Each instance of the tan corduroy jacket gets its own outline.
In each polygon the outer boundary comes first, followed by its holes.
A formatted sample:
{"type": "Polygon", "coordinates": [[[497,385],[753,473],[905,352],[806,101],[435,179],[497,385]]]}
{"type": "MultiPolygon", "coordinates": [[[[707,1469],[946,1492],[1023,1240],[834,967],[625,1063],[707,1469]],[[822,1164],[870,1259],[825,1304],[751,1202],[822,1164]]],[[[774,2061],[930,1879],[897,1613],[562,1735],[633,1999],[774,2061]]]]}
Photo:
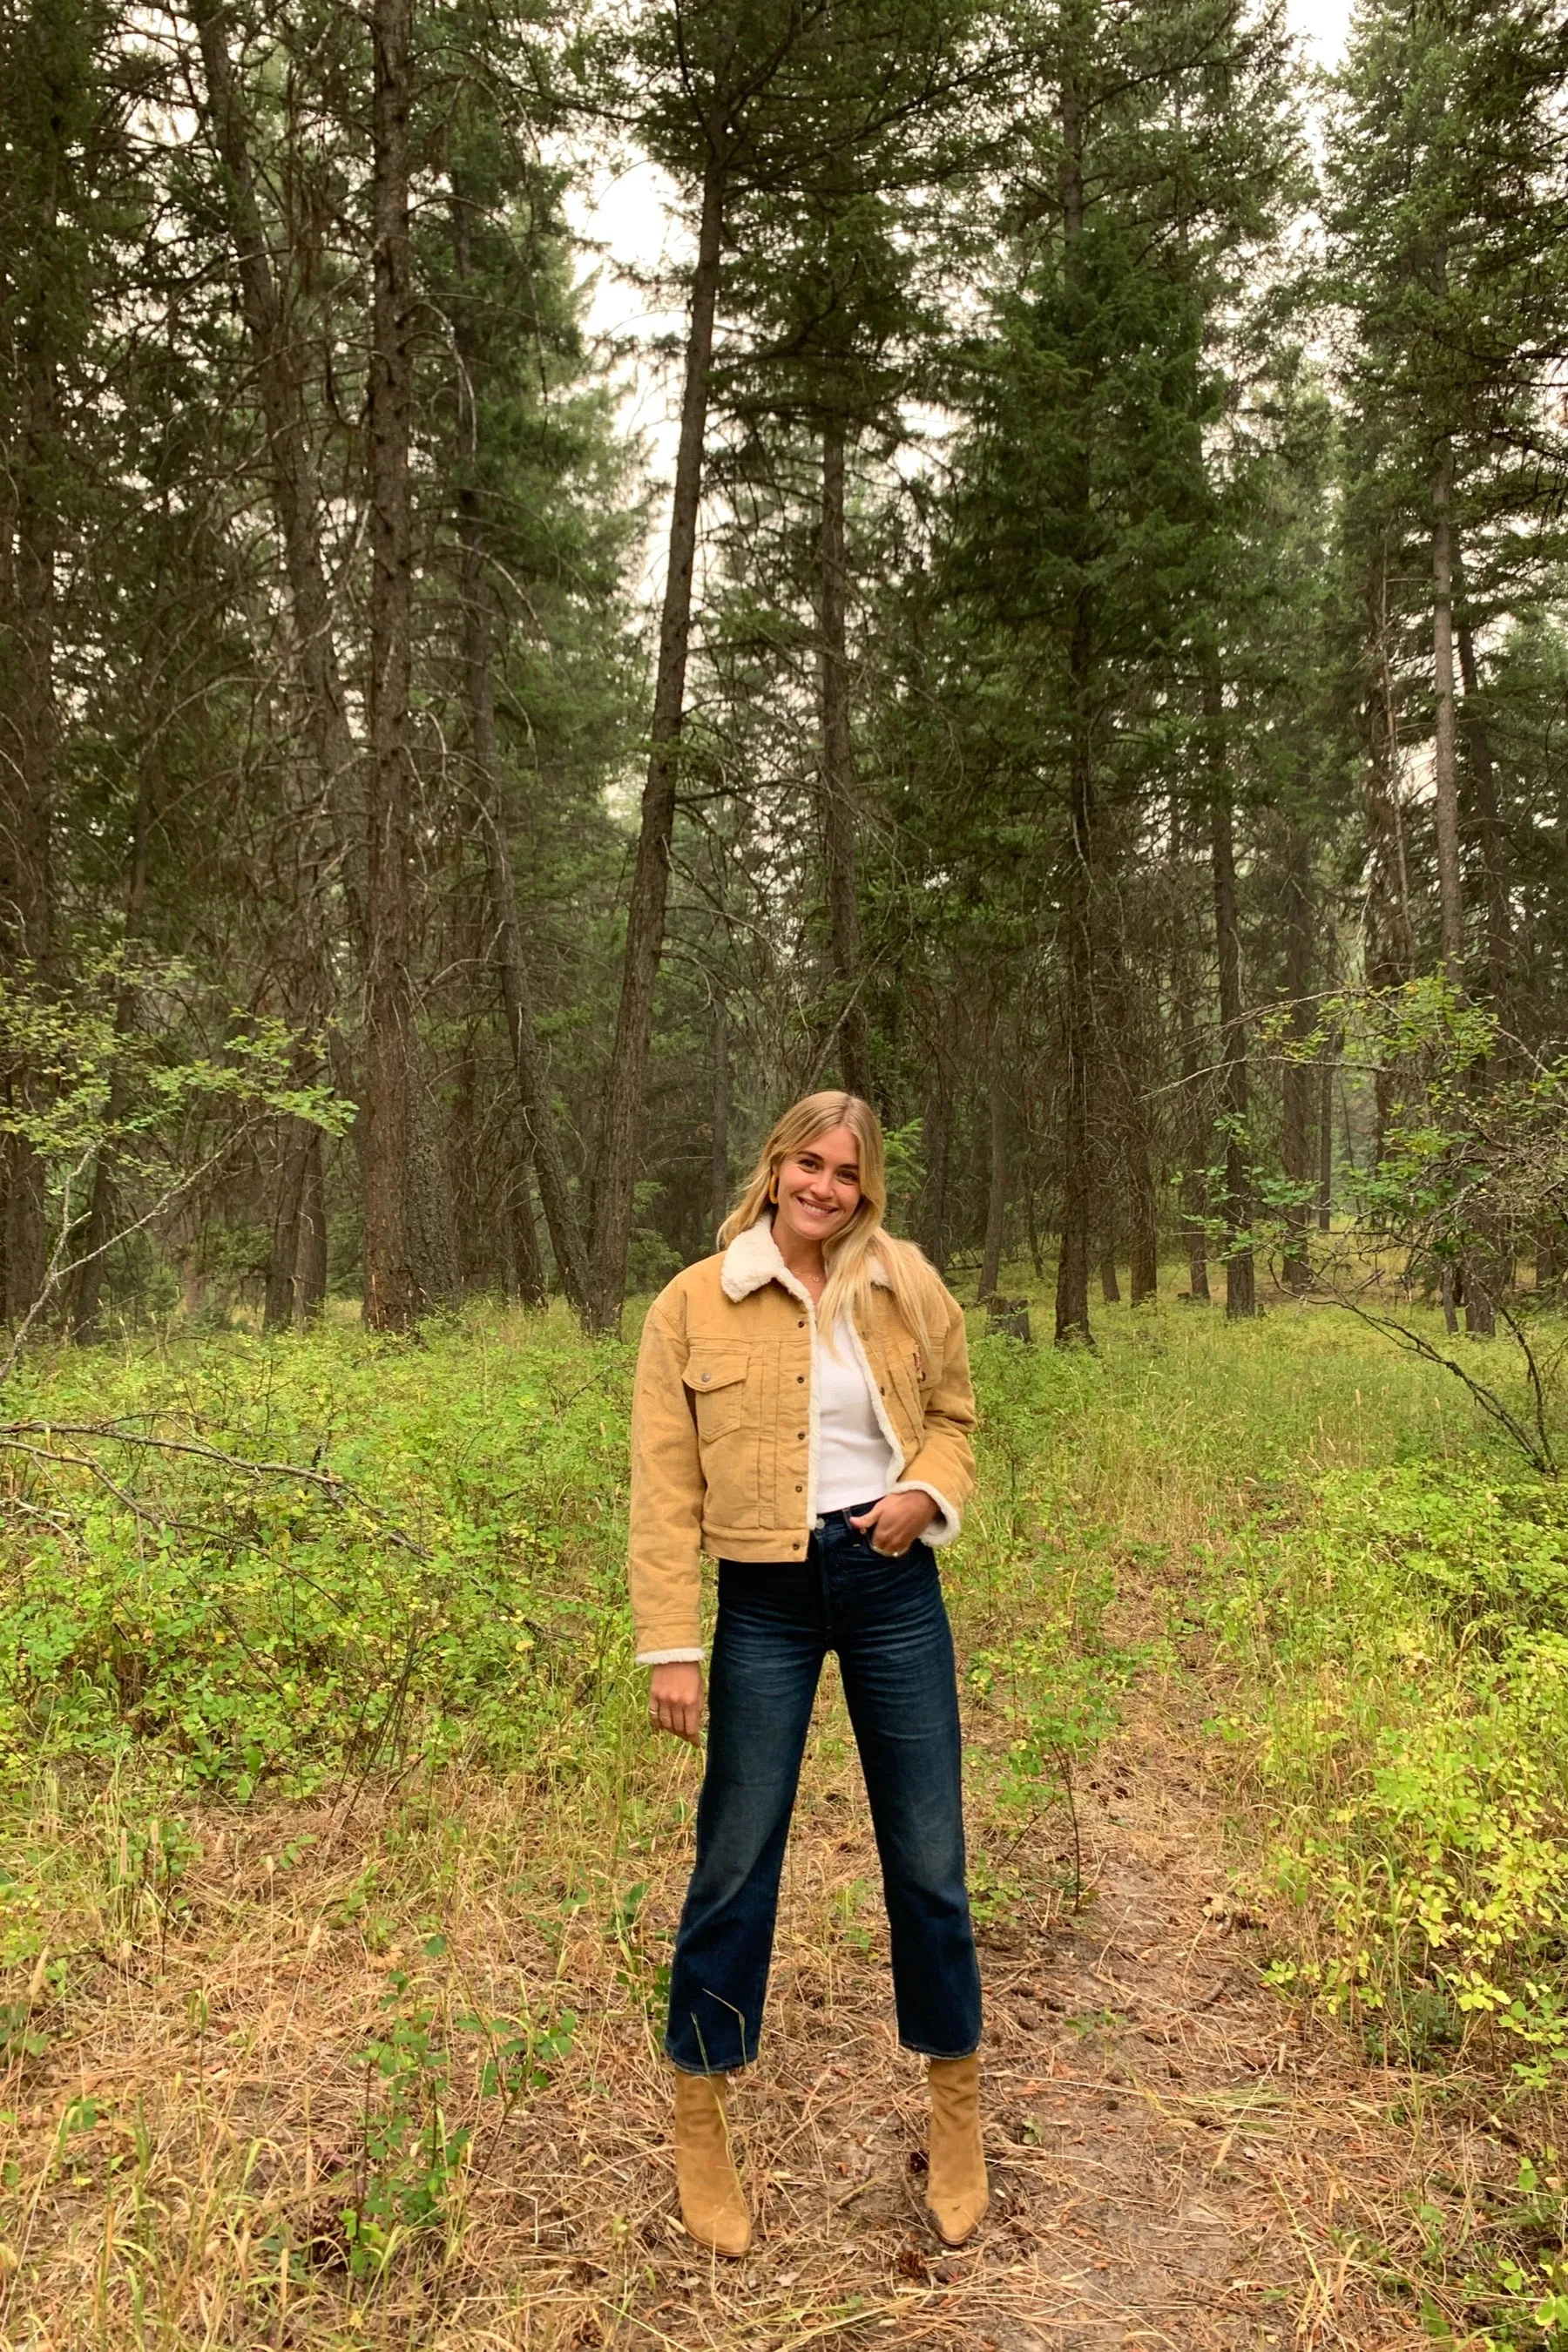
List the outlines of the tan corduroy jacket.
{"type": "MultiPolygon", "coordinates": [[[[639,1664],[700,1658],[700,1554],[758,1563],[804,1558],[815,1519],[819,1435],[813,1369],[814,1307],[808,1293],[784,1265],[767,1214],[723,1251],[682,1271],[654,1301],[644,1325],[633,1396],[629,1581],[639,1664]]],[[[939,1507],[926,1541],[942,1545],[956,1536],[974,1477],[968,1433],[975,1419],[962,1308],[930,1268],[927,1349],[901,1318],[887,1279],[874,1273],[870,1314],[851,1334],[893,1462],[892,1491],[926,1491],[939,1507]]]]}

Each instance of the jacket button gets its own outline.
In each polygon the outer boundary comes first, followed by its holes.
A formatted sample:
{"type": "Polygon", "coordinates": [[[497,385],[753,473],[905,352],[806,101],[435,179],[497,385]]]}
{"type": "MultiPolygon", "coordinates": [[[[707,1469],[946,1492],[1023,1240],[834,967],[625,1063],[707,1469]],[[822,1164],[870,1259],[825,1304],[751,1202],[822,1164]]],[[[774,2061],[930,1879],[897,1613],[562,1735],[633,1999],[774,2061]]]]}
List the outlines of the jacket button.
{"type": "Polygon", "coordinates": [[[803,1486],[800,1483],[796,1483],[795,1486],[795,1491],[798,1494],[803,1493],[803,1486]]]}
{"type": "Polygon", "coordinates": [[[701,1377],[704,1383],[708,1382],[710,1379],[710,1373],[706,1371],[702,1373],[701,1377]]]}
{"type": "Polygon", "coordinates": [[[799,1318],[797,1320],[797,1328],[805,1328],[805,1318],[799,1318]]]}
{"type": "Polygon", "coordinates": [[[796,1375],[797,1384],[804,1384],[805,1379],[805,1375],[796,1375]]]}
{"type": "Polygon", "coordinates": [[[797,1441],[804,1441],[806,1435],[805,1430],[797,1432],[797,1441]]]}

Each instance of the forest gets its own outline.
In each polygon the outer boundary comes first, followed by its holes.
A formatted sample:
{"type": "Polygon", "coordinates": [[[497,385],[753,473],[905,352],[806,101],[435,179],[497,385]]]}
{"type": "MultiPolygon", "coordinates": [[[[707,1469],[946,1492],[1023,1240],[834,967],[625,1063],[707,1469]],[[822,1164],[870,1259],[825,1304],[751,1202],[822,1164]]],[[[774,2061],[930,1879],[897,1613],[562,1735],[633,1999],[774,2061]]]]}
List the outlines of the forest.
{"type": "MultiPolygon", "coordinates": [[[[5,20],[3,535],[5,1320],[89,1337],[170,1311],[295,1324],[341,1297],[391,1330],[477,1292],[566,1299],[590,1330],[702,1249],[771,1113],[819,1081],[867,1093],[895,1136],[902,1223],[989,1296],[1007,1255],[1055,1259],[1057,1337],[1092,1337],[1091,1286],[1152,1295],[1163,1254],[1248,1314],[1260,1265],[1310,1279],[1308,1234],[1423,1119],[1435,1066],[1467,1073],[1490,1188],[1521,1150],[1516,1089],[1553,1066],[1563,895],[1563,23],[1549,5],[1364,8],[1332,86],[1313,81],[1277,6],[678,6],[566,19],[502,8],[124,10],[39,2],[5,20]],[[568,226],[569,200],[632,159],[660,166],[687,257],[668,367],[680,420],[663,488],[624,420],[625,355],[584,323],[597,263],[568,226]]],[[[1469,1283],[1481,1328],[1521,1259],[1553,1273],[1552,1208],[1505,1186],[1469,1283]]]]}
{"type": "Polygon", "coordinates": [[[1568,8],[1563,0],[1357,0],[1333,59],[1273,0],[0,0],[0,2352],[857,2347],[986,2351],[1568,2346],[1568,8]],[[781,1108],[835,1084],[869,1098],[888,1134],[892,1228],[918,1241],[965,1307],[980,1414],[977,1498],[942,1572],[958,1646],[972,1895],[985,1988],[991,2221],[949,2258],[921,2222],[917,2086],[887,2018],[877,1856],[837,1683],[825,1686],[792,1837],[767,2046],[734,2105],[760,2235],[742,2269],[717,2272],[676,2221],[657,2046],[701,1767],[649,1733],[625,1598],[628,1406],[643,1310],[713,1239],[781,1108]]]}

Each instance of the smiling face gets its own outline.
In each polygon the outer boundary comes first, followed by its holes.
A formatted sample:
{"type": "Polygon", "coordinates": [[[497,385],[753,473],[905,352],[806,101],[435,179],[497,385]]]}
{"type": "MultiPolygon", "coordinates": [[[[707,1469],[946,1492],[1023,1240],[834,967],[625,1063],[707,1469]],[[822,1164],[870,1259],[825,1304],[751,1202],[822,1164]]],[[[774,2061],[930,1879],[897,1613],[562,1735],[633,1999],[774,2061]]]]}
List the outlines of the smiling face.
{"type": "Polygon", "coordinates": [[[784,1245],[791,1239],[812,1249],[832,1242],[847,1225],[861,1200],[859,1143],[848,1126],[839,1125],[810,1139],[780,1162],[776,1173],[775,1238],[784,1245]]]}

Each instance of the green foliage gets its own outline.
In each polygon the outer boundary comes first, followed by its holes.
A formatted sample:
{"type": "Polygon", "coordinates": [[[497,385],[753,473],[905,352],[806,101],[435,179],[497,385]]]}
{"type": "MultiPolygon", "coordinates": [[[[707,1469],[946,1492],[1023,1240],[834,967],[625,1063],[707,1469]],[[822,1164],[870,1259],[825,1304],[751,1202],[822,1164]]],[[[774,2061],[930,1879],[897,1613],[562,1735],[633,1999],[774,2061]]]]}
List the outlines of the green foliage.
{"type": "MultiPolygon", "coordinates": [[[[384,2022],[350,2063],[363,2072],[364,2085],[360,2143],[353,2172],[353,2199],[340,2212],[351,2276],[364,2284],[379,2279],[405,2242],[444,2223],[469,2162],[474,2126],[451,2126],[446,2115],[452,2059],[441,2012],[435,2002],[413,1990],[407,1971],[393,1970],[379,2004],[384,2022]]],[[[500,2100],[502,2122],[521,2097],[547,2086],[552,2066],[571,2052],[578,2021],[564,2011],[550,2025],[539,2029],[513,2019],[465,2015],[455,2021],[458,2032],[480,2038],[479,2100],[500,2100]]],[[[424,1957],[437,1961],[446,1954],[443,1937],[426,1938],[424,1957]]]]}
{"type": "Polygon", "coordinates": [[[237,1336],[83,1360],[66,1353],[16,1384],[37,1433],[7,1437],[11,1501],[20,1530],[0,1561],[0,1749],[16,1760],[109,1763],[132,1750],[172,1788],[205,1788],[247,1803],[262,1789],[300,1793],[342,1774],[472,1748],[501,1766],[574,1740],[574,1709],[626,1653],[621,1609],[628,1358],[624,1349],[587,1347],[559,1315],[526,1326],[521,1347],[479,1309],[464,1325],[429,1330],[418,1347],[331,1328],[279,1345],[237,1336]],[[61,1437],[67,1421],[97,1433],[61,1437]],[[322,1482],[323,1458],[346,1484],[322,1482]]]}
{"type": "Polygon", "coordinates": [[[1277,1959],[1275,1981],[1314,1989],[1406,2058],[1433,2063],[1477,2037],[1503,2052],[1524,2080],[1543,2084],[1568,2062],[1561,1960],[1568,1943],[1568,1819],[1560,1763],[1568,1743],[1568,1504],[1552,1485],[1521,1482],[1474,1459],[1339,1474],[1317,1483],[1301,1524],[1245,1543],[1212,1601],[1225,1642],[1253,1668],[1252,1706],[1228,1717],[1279,1814],[1273,1868],[1281,1885],[1317,1922],[1318,1942],[1277,1959]]]}
{"type": "MultiPolygon", "coordinates": [[[[0,1107],[0,1135],[26,1147],[41,1166],[51,1246],[40,1306],[47,1303],[81,1262],[97,1173],[111,1175],[120,1206],[114,1222],[92,1246],[95,1254],[163,1223],[184,1196],[220,1170],[261,1125],[282,1117],[305,1120],[335,1136],[346,1130],[353,1110],[326,1086],[300,1083],[300,1039],[281,1021],[231,1013],[220,1044],[206,1048],[194,1037],[180,1000],[192,977],[183,965],[116,951],[96,959],[69,992],[49,989],[29,970],[0,974],[0,1061],[29,1072],[28,1087],[8,1088],[0,1107]],[[125,1015],[132,999],[149,1009],[133,1024],[125,1015]]],[[[0,1368],[3,1379],[21,1341],[19,1332],[0,1368]]]]}

